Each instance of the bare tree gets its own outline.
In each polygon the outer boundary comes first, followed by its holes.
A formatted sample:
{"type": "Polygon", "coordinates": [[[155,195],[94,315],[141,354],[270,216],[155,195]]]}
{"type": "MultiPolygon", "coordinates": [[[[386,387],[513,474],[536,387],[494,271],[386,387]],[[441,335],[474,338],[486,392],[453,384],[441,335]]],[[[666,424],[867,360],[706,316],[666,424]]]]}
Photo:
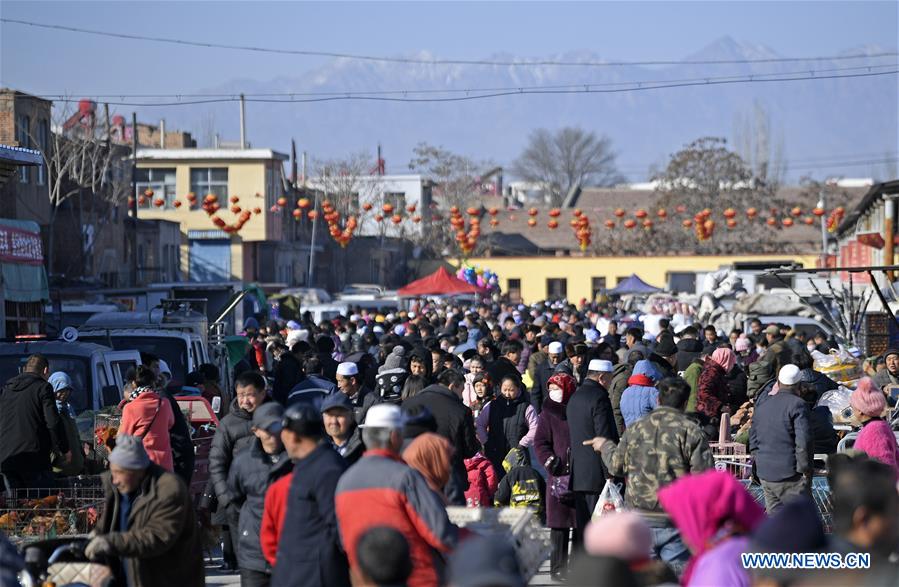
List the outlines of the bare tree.
{"type": "Polygon", "coordinates": [[[615,164],[616,154],[612,149],[611,139],[577,127],[565,127],[554,132],[544,129],[534,130],[529,137],[527,146],[513,165],[513,171],[524,180],[538,184],[549,194],[552,205],[557,206],[561,204],[565,196],[573,186],[589,184],[600,186],[610,186],[623,181],[623,177],[619,174],[615,164]]]}
{"type": "Polygon", "coordinates": [[[344,218],[354,214],[357,218],[359,228],[363,229],[366,224],[375,223],[380,234],[384,233],[384,224],[375,222],[371,214],[364,214],[363,204],[369,203],[375,208],[379,208],[384,204],[383,184],[379,177],[371,173],[375,166],[375,161],[368,152],[361,151],[340,159],[316,160],[312,163],[315,176],[311,181],[312,185],[322,191],[325,197],[344,218]]]}
{"type": "Polygon", "coordinates": [[[786,170],[783,131],[779,127],[776,132],[771,120],[770,112],[763,102],[755,99],[751,112],[736,114],[735,119],[733,140],[737,152],[754,176],[769,185],[777,186],[782,184],[786,170]]]}
{"type": "MultiPolygon", "coordinates": [[[[129,148],[111,143],[108,115],[99,125],[94,117],[84,124],[80,124],[65,130],[64,123],[69,120],[70,110],[64,109],[55,114],[53,129],[49,137],[49,144],[44,145],[33,136],[31,141],[41,151],[46,165],[49,197],[51,208],[50,212],[47,259],[49,272],[53,273],[54,259],[55,226],[62,206],[76,195],[86,194],[89,198],[91,211],[97,214],[97,218],[92,218],[101,229],[106,226],[113,207],[119,205],[127,199],[131,188],[129,171],[130,165],[126,158],[129,148]]],[[[86,250],[82,243],[81,252],[81,262],[89,251],[100,232],[96,227],[86,250]]],[[[69,270],[74,259],[70,259],[69,270]]]]}
{"type": "Polygon", "coordinates": [[[215,113],[210,110],[201,118],[197,126],[198,130],[197,134],[198,142],[203,148],[214,148],[215,144],[216,126],[216,120],[215,113]]]}

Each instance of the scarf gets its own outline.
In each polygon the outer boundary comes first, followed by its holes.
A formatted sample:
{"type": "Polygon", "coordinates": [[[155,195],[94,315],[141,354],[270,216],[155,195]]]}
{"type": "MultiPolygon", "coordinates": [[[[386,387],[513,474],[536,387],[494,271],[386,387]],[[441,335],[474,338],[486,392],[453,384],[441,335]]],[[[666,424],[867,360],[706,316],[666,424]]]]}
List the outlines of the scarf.
{"type": "Polygon", "coordinates": [[[134,401],[136,399],[141,395],[146,392],[155,392],[154,388],[148,387],[136,387],[131,393],[128,398],[128,402],[134,401]]]}

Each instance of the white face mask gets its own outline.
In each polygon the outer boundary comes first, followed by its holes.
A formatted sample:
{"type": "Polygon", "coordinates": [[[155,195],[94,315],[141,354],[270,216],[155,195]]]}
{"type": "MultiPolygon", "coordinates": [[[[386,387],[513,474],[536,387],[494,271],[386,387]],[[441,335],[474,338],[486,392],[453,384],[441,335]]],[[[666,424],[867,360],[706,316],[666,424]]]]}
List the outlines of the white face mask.
{"type": "Polygon", "coordinates": [[[558,403],[562,403],[563,397],[563,392],[560,388],[554,387],[549,389],[549,398],[558,403]]]}

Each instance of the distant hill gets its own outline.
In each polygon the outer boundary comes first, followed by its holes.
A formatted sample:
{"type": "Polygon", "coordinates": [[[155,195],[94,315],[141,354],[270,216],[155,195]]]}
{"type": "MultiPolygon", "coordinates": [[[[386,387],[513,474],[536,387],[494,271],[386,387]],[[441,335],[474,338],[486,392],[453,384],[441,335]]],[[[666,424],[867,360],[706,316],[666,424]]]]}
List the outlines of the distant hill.
{"type": "MultiPolygon", "coordinates": [[[[735,138],[736,121],[752,115],[758,103],[769,113],[772,143],[782,140],[790,180],[810,172],[817,176],[883,176],[890,172],[884,164],[839,167],[830,163],[897,157],[897,77],[891,76],[691,87],[608,94],[527,95],[454,103],[402,103],[347,101],[294,104],[249,103],[247,107],[248,140],[254,145],[287,151],[292,138],[313,157],[335,157],[365,149],[373,152],[380,141],[389,173],[406,173],[413,145],[424,140],[479,159],[491,159],[506,166],[518,155],[531,128],[577,125],[608,135],[614,142],[622,170],[631,181],[643,180],[650,164],[663,165],[670,154],[697,137],[711,135],[735,138]]],[[[529,68],[502,66],[477,67],[379,63],[336,59],[326,66],[299,76],[286,75],[270,80],[233,79],[211,88],[197,88],[202,92],[254,93],[394,90],[398,89],[493,88],[670,80],[794,72],[826,76],[828,71],[871,63],[890,64],[890,57],[873,60],[847,60],[745,64],[591,68],[554,65],[529,68]]],[[[230,103],[144,110],[142,120],[165,117],[170,128],[178,127],[194,131],[201,143],[211,120],[223,138],[234,139],[238,134],[238,106],[230,103]]],[[[735,60],[780,57],[773,49],[723,37],[683,60],[735,60]]],[[[539,58],[570,61],[598,61],[601,56],[585,51],[539,58]]],[[[844,54],[872,54],[896,49],[868,46],[847,49],[844,54]]],[[[509,55],[494,55],[488,59],[530,60],[509,55]]],[[[437,58],[424,52],[418,57],[437,58]]]]}

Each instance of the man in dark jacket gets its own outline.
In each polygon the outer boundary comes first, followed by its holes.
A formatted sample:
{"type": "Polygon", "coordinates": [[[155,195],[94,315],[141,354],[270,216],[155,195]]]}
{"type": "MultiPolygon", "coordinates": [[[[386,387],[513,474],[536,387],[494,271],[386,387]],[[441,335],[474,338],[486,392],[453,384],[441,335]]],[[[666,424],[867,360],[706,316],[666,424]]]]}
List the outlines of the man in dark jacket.
{"type": "Polygon", "coordinates": [[[201,586],[205,584],[201,539],[187,487],[177,476],[150,462],[140,437],[120,435],[116,439],[116,447],[109,455],[110,470],[103,478],[105,505],[96,528],[98,535],[92,538],[85,549],[85,554],[90,560],[113,556],[121,560],[125,584],[136,587],[152,587],[167,585],[201,586]]]}
{"type": "Polygon", "coordinates": [[[790,496],[804,494],[810,497],[812,465],[813,456],[809,407],[796,393],[800,370],[796,365],[789,364],[782,367],[778,374],[778,390],[768,394],[767,399],[755,407],[750,430],[750,450],[756,464],[756,469],[764,491],[766,509],[769,514],[778,509],[790,496]]]}
{"type": "Polygon", "coordinates": [[[578,384],[582,383],[586,374],[587,364],[586,360],[589,349],[586,344],[580,343],[575,344],[569,344],[565,346],[565,351],[567,358],[556,367],[555,372],[559,372],[568,374],[575,378],[578,384]]]}
{"type": "Polygon", "coordinates": [[[327,335],[321,335],[315,339],[316,352],[315,356],[321,361],[323,370],[323,376],[327,379],[332,380],[336,380],[338,362],[332,357],[335,347],[334,339],[327,335]]]}
{"type": "Polygon", "coordinates": [[[571,439],[571,468],[570,489],[575,492],[576,526],[574,533],[574,547],[581,547],[583,543],[583,531],[590,519],[606,480],[607,475],[600,455],[589,446],[585,446],[584,442],[595,437],[603,437],[613,439],[617,444],[619,436],[613,415],[612,407],[606,387],[611,380],[612,366],[611,361],[594,359],[589,363],[586,379],[569,400],[566,409],[566,413],[571,439]]]}
{"type": "Polygon", "coordinates": [[[361,437],[361,430],[355,422],[353,405],[347,396],[341,392],[327,397],[323,400],[321,410],[325,432],[328,437],[330,444],[345,460],[349,467],[360,459],[366,448],[361,437]]]}
{"type": "Polygon", "coordinates": [[[677,362],[678,348],[671,335],[662,335],[659,340],[654,350],[650,355],[649,360],[653,362],[662,374],[662,379],[677,375],[675,368],[677,362]]]}
{"type": "Polygon", "coordinates": [[[497,390],[503,378],[508,377],[516,378],[519,383],[521,382],[521,374],[518,370],[518,364],[522,350],[522,345],[520,341],[516,340],[509,340],[503,344],[501,351],[502,355],[487,366],[487,371],[497,390]]]}
{"type": "Polygon", "coordinates": [[[338,391],[337,385],[332,381],[324,378],[322,364],[318,357],[313,356],[306,359],[304,363],[305,378],[291,389],[287,399],[288,406],[298,401],[302,401],[307,392],[321,390],[327,395],[338,391]]]}
{"type": "Polygon", "coordinates": [[[238,561],[242,587],[267,587],[270,582],[272,569],[263,555],[260,542],[260,534],[266,493],[270,485],[291,471],[293,465],[284,449],[280,436],[284,409],[278,402],[270,402],[259,407],[253,412],[252,429],[255,438],[248,449],[238,454],[229,473],[229,487],[235,503],[240,503],[238,561]]]}
{"type": "Polygon", "coordinates": [[[341,587],[350,585],[347,560],[341,549],[335,507],[335,496],[338,480],[347,468],[346,462],[326,442],[320,414],[311,404],[299,403],[288,408],[284,415],[281,437],[288,455],[295,463],[287,500],[287,506],[281,531],[271,585],[275,587],[341,587]]]}
{"type": "Polygon", "coordinates": [[[233,496],[228,485],[228,474],[234,459],[252,443],[252,413],[268,400],[265,389],[265,379],[256,371],[248,371],[239,375],[235,381],[236,396],[230,407],[228,415],[221,420],[214,436],[209,456],[209,472],[211,489],[207,488],[206,495],[214,495],[218,502],[217,516],[214,522],[228,528],[232,551],[236,554],[238,549],[239,505],[232,504],[233,496]]]}
{"type": "Polygon", "coordinates": [[[378,400],[377,396],[372,390],[367,388],[363,385],[362,378],[357,365],[351,362],[343,362],[338,365],[337,370],[337,385],[339,389],[350,401],[353,407],[355,421],[361,424],[364,423],[367,412],[378,400]]]}
{"type": "Polygon", "coordinates": [[[437,384],[426,387],[420,393],[404,402],[403,409],[408,409],[426,407],[437,421],[437,433],[449,440],[455,449],[452,465],[453,469],[449,484],[446,489],[447,497],[453,505],[465,505],[464,491],[469,488],[464,460],[473,457],[480,449],[476,434],[471,410],[464,405],[461,398],[465,381],[462,373],[454,369],[449,369],[441,373],[437,384]]]}
{"type": "Polygon", "coordinates": [[[52,487],[51,457],[53,453],[62,455],[65,462],[72,460],[62,421],[59,415],[52,386],[48,383],[49,363],[44,356],[35,354],[28,358],[23,372],[8,381],[0,394],[0,464],[0,470],[10,488],[23,487],[52,487]]]}
{"type": "Polygon", "coordinates": [[[273,370],[273,378],[272,395],[273,399],[282,405],[286,405],[288,396],[292,389],[304,379],[303,366],[298,356],[291,349],[282,352],[276,361],[273,370]]]}

